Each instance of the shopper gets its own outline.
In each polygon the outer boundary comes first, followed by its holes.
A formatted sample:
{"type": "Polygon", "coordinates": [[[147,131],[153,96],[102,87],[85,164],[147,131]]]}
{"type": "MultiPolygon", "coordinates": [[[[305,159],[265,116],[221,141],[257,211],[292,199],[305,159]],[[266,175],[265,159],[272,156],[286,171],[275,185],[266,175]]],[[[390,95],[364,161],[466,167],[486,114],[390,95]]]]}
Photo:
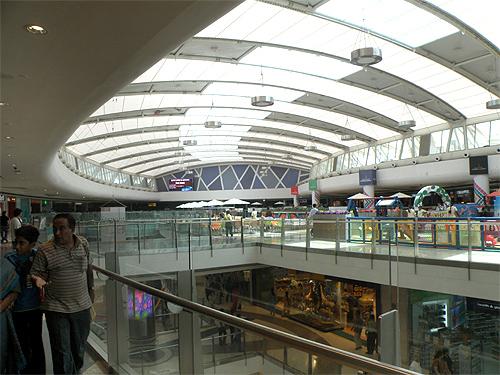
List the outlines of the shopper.
{"type": "Polygon", "coordinates": [[[367,332],[367,354],[372,355],[374,350],[379,351],[376,349],[377,341],[377,327],[374,315],[372,314],[371,313],[367,323],[366,334],[367,332]]]}
{"type": "Polygon", "coordinates": [[[6,211],[2,211],[2,215],[0,217],[0,225],[1,239],[1,243],[7,243],[8,241],[9,223],[9,219],[7,215],[6,216],[6,211]]]}
{"type": "Polygon", "coordinates": [[[37,250],[35,249],[39,235],[39,230],[30,225],[19,227],[15,232],[15,240],[16,246],[14,251],[7,253],[5,257],[13,264],[20,279],[21,292],[15,302],[12,311],[13,320],[18,339],[23,353],[26,360],[26,367],[19,373],[24,374],[45,374],[45,360],[42,336],[42,313],[40,309],[40,302],[38,290],[32,281],[30,272],[37,250]]]}
{"type": "Polygon", "coordinates": [[[22,210],[18,208],[16,208],[13,213],[14,216],[10,219],[9,227],[10,229],[10,238],[14,248],[15,244],[14,245],[15,238],[15,230],[21,227],[22,225],[22,220],[21,216],[22,214],[22,210]]]}
{"type": "Polygon", "coordinates": [[[362,348],[362,344],[361,335],[363,328],[363,321],[361,317],[359,311],[355,316],[353,322],[353,329],[355,345],[355,350],[361,349],[362,348]]]}
{"type": "Polygon", "coordinates": [[[40,246],[34,260],[31,272],[38,288],[45,297],[41,305],[45,314],[50,340],[54,374],[78,374],[83,366],[86,341],[89,334],[91,318],[90,314],[93,298],[93,276],[90,266],[92,262],[89,253],[87,240],[74,234],[76,222],[73,216],[69,214],[57,214],[53,220],[53,226],[54,238],[40,246]]]}
{"type": "Polygon", "coordinates": [[[230,212],[228,209],[224,215],[225,227],[225,231],[226,237],[229,237],[229,234],[232,238],[233,236],[233,217],[230,212]]]}
{"type": "Polygon", "coordinates": [[[17,339],[11,313],[11,309],[21,290],[19,279],[14,266],[6,257],[2,256],[0,259],[0,374],[17,374],[25,367],[25,361],[17,339]]]}

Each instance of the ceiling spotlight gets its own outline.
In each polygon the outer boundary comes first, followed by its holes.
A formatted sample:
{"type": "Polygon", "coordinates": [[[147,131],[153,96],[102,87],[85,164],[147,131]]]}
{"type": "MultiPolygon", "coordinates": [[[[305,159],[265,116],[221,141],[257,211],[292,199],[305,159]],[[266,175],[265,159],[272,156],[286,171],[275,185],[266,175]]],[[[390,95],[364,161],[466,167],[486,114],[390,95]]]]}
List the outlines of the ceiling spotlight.
{"type": "Polygon", "coordinates": [[[352,141],[356,140],[356,137],[354,135],[350,134],[344,134],[342,135],[341,136],[341,140],[344,141],[352,141]]]}
{"type": "Polygon", "coordinates": [[[274,104],[274,100],[273,97],[269,96],[253,96],[251,100],[251,104],[252,106],[261,107],[265,107],[270,106],[274,104]]]}
{"type": "Polygon", "coordinates": [[[197,140],[191,139],[187,139],[189,140],[184,140],[183,143],[184,146],[193,146],[197,145],[197,140]]]}
{"type": "Polygon", "coordinates": [[[185,152],[181,151],[176,151],[178,152],[174,152],[174,156],[185,156],[186,154],[185,152]]]}
{"type": "Polygon", "coordinates": [[[500,99],[493,99],[495,100],[491,100],[486,103],[486,108],[489,109],[500,109],[500,99]]]}
{"type": "Polygon", "coordinates": [[[317,150],[317,146],[313,145],[308,145],[304,147],[304,151],[315,151],[317,150]]]}
{"type": "Polygon", "coordinates": [[[8,106],[8,103],[4,101],[0,101],[0,107],[8,106]]]}
{"type": "Polygon", "coordinates": [[[382,53],[381,49],[374,47],[367,47],[363,48],[357,49],[351,52],[351,63],[356,65],[363,66],[367,66],[376,64],[382,60],[382,53]]]}
{"type": "Polygon", "coordinates": [[[221,128],[222,124],[220,121],[207,121],[204,123],[204,127],[208,129],[214,129],[221,128]]]}
{"type": "Polygon", "coordinates": [[[401,121],[398,123],[399,127],[404,128],[411,128],[416,126],[416,121],[414,120],[403,120],[405,121],[401,121]]]}
{"type": "Polygon", "coordinates": [[[38,25],[30,24],[25,26],[25,29],[30,33],[38,35],[42,35],[47,34],[47,30],[43,27],[38,25]]]}
{"type": "Polygon", "coordinates": [[[15,139],[11,136],[5,136],[4,138],[7,140],[10,140],[15,139]]]}

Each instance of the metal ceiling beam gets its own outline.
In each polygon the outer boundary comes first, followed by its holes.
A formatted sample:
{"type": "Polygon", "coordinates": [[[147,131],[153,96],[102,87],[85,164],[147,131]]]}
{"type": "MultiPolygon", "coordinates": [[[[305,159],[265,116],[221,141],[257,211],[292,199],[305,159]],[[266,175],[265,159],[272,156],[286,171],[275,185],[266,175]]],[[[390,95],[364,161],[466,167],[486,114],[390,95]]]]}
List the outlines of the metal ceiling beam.
{"type": "MultiPolygon", "coordinates": [[[[178,137],[173,137],[169,138],[161,138],[157,139],[134,142],[129,143],[118,146],[114,146],[105,148],[98,150],[92,151],[81,156],[88,157],[99,154],[119,149],[126,149],[140,146],[150,144],[158,144],[172,142],[178,142],[178,137]]],[[[250,137],[240,137],[241,140],[247,142],[251,141],[261,143],[266,144],[266,143],[285,146],[287,147],[298,148],[302,149],[303,146],[288,142],[284,141],[270,140],[268,138],[250,137]]],[[[319,148],[314,152],[327,156],[331,155],[329,152],[322,150],[319,148]]]]}
{"type": "MultiPolygon", "coordinates": [[[[290,153],[293,157],[293,155],[307,159],[310,159],[314,162],[318,161],[322,159],[321,157],[312,156],[313,152],[309,152],[306,154],[297,152],[289,151],[273,147],[266,147],[264,148],[260,145],[251,146],[249,145],[238,145],[238,150],[257,150],[273,152],[280,152],[284,154],[290,153]]],[[[101,163],[102,165],[106,165],[140,156],[145,156],[154,155],[160,153],[183,151],[186,152],[184,156],[188,156],[189,154],[184,148],[184,146],[177,146],[179,147],[165,148],[137,153],[133,155],[129,155],[116,158],[101,163]]],[[[122,169],[133,166],[133,165],[121,166],[122,169]]],[[[214,147],[216,147],[220,144],[215,144],[214,147]]],[[[179,157],[181,155],[173,155],[179,157]]]]}
{"type": "MultiPolygon", "coordinates": [[[[319,120],[290,113],[273,111],[266,107],[259,108],[237,107],[232,106],[228,107],[216,106],[202,106],[194,105],[196,106],[182,107],[164,107],[155,109],[161,112],[154,117],[158,118],[161,114],[162,110],[168,110],[172,108],[179,110],[179,112],[185,109],[196,108],[204,108],[208,109],[213,108],[226,108],[270,112],[286,116],[286,115],[300,117],[306,120],[310,120],[316,123],[325,124],[321,126],[312,125],[308,122],[304,122],[303,126],[313,129],[323,130],[325,131],[336,132],[340,134],[350,134],[355,136],[357,140],[360,140],[369,143],[377,140],[364,134],[347,128],[343,126],[326,122],[319,120]]],[[[140,110],[134,110],[132,111],[120,112],[90,117],[82,124],[89,124],[104,121],[111,121],[129,119],[139,118],[142,111],[140,110]]],[[[336,146],[342,149],[346,149],[349,147],[339,144],[336,146]]],[[[177,116],[170,114],[166,114],[170,116],[177,116]]],[[[297,123],[290,122],[290,124],[295,124],[297,123]]]]}
{"type": "MultiPolygon", "coordinates": [[[[432,93],[408,80],[402,78],[387,71],[379,69],[373,66],[366,66],[367,71],[373,71],[387,76],[401,83],[411,87],[415,90],[419,90],[436,99],[445,104],[448,110],[463,118],[466,118],[458,109],[432,93]]],[[[337,60],[350,64],[350,60],[340,56],[314,50],[292,46],[254,41],[250,41],[245,40],[244,43],[253,44],[259,46],[264,46],[307,53],[337,60]]],[[[380,92],[377,88],[357,83],[355,86],[361,89],[387,96],[412,106],[412,102],[407,98],[389,94],[385,92],[380,92]]],[[[413,48],[403,45],[403,47],[428,58],[452,70],[452,64],[443,64],[443,61],[436,56],[428,56],[420,51],[420,53],[413,48]]],[[[219,62],[224,59],[205,56],[181,55],[180,57],[186,59],[193,59],[219,62]]],[[[223,38],[213,38],[197,37],[192,40],[220,41],[241,42],[235,39],[223,38]]],[[[469,77],[470,73],[457,72],[474,81],[475,83],[484,88],[485,83],[476,76],[474,80],[469,77]]],[[[351,82],[343,79],[335,80],[330,78],[302,72],[299,73],[334,81],[340,83],[351,82]]],[[[446,114],[433,111],[429,109],[421,109],[445,120],[447,118],[446,114]]],[[[240,64],[239,62],[231,59],[226,59],[225,63],[240,64]]],[[[330,21],[342,24],[344,23],[334,19],[327,17],[330,21]]],[[[290,71],[288,69],[274,68],[279,70],[290,71]]],[[[310,13],[317,17],[318,14],[310,13]]],[[[393,43],[395,41],[388,39],[393,43]]]]}
{"type": "MultiPolygon", "coordinates": [[[[329,99],[341,102],[340,104],[329,108],[325,107],[310,105],[309,106],[338,113],[372,123],[386,129],[403,134],[407,131],[398,126],[398,121],[372,110],[355,103],[342,100],[338,98],[329,96],[321,93],[298,89],[288,86],[270,84],[266,84],[266,86],[285,89],[299,90],[307,94],[319,95],[329,99]],[[359,109],[373,113],[374,115],[370,117],[364,117],[358,114],[339,110],[336,110],[344,105],[349,105],[359,109]],[[390,125],[372,119],[383,118],[394,124],[390,125]]],[[[123,96],[142,95],[149,94],[150,89],[140,92],[133,90],[127,91],[127,87],[144,86],[146,83],[134,83],[127,86],[115,95],[118,96],[123,96]]],[[[237,84],[243,82],[228,80],[212,80],[208,81],[202,80],[181,80],[177,81],[157,81],[152,84],[161,84],[169,82],[206,82],[207,84],[214,83],[233,83],[237,84]]],[[[191,91],[155,90],[154,93],[161,94],[171,93],[172,94],[190,93],[195,94],[201,92],[197,90],[191,91]]],[[[260,86],[262,83],[254,82],[245,82],[245,84],[260,86]]],[[[300,102],[298,102],[302,105],[307,105],[300,102]]],[[[147,86],[149,87],[149,81],[147,86]]]]}
{"type": "MultiPolygon", "coordinates": [[[[299,153],[293,152],[288,152],[283,150],[275,149],[263,149],[256,147],[247,147],[243,148],[239,147],[235,150],[229,150],[226,152],[237,152],[241,155],[264,155],[262,156],[277,154],[281,154],[281,156],[289,155],[290,159],[293,160],[310,164],[317,162],[322,159],[308,156],[299,153]],[[255,151],[261,151],[259,152],[253,152],[255,151]],[[269,154],[271,152],[274,154],[269,154]]],[[[188,151],[185,155],[177,155],[171,154],[150,158],[146,160],[132,163],[125,165],[119,167],[120,170],[125,170],[139,165],[161,160],[172,159],[180,159],[192,156],[188,151]]],[[[158,152],[154,152],[146,155],[151,155],[158,154],[158,152]]],[[[206,152],[209,153],[214,151],[207,150],[206,152]]],[[[276,157],[279,155],[273,155],[276,157]]]]}
{"type": "MultiPolygon", "coordinates": [[[[66,147],[111,138],[133,135],[160,132],[177,131],[181,125],[166,125],[160,126],[131,129],[89,137],[69,142],[65,144],[66,147]]],[[[282,129],[274,129],[270,127],[266,127],[241,124],[224,123],[224,125],[239,126],[250,126],[251,130],[246,133],[281,134],[286,133],[285,136],[290,138],[310,141],[312,136],[298,132],[286,130],[280,131],[282,129]]],[[[322,138],[314,137],[315,143],[322,144],[342,149],[347,149],[347,146],[322,138]]],[[[213,134],[218,137],[219,133],[218,132],[213,134]]],[[[195,124],[198,125],[203,126],[203,124],[195,124]]]]}
{"type": "MultiPolygon", "coordinates": [[[[245,164],[244,161],[249,162],[255,162],[260,163],[264,165],[279,165],[296,168],[301,168],[306,170],[310,170],[311,164],[296,163],[292,161],[289,161],[278,158],[251,158],[242,158],[245,160],[234,161],[233,163],[245,164]],[[270,160],[274,164],[269,164],[270,160]]],[[[154,170],[167,167],[179,165],[179,168],[192,168],[192,163],[199,162],[197,165],[202,166],[207,165],[202,160],[196,158],[183,161],[182,163],[176,162],[167,163],[160,165],[144,169],[136,172],[136,174],[142,174],[147,173],[154,170]]],[[[220,164],[225,165],[227,162],[222,161],[220,164]]],[[[154,176],[156,177],[160,176],[159,174],[154,176]]],[[[164,172],[167,173],[172,173],[170,172],[164,172]]]]}

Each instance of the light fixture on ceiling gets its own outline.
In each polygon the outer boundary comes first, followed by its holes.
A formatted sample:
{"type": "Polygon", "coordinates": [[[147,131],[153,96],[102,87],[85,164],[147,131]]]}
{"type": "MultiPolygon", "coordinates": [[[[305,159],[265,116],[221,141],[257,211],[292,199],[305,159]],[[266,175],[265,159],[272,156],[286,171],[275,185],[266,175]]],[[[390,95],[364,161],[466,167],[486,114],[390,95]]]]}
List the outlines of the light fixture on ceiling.
{"type": "Polygon", "coordinates": [[[251,100],[251,104],[252,106],[261,107],[265,107],[270,106],[274,104],[274,100],[273,97],[269,96],[253,96],[251,100]]]}
{"type": "Polygon", "coordinates": [[[31,24],[27,24],[29,25],[25,25],[25,30],[32,34],[39,35],[43,35],[47,34],[47,30],[43,27],[39,25],[31,24]]]}
{"type": "Polygon", "coordinates": [[[193,139],[187,139],[189,140],[184,140],[183,143],[184,146],[193,146],[197,145],[197,140],[193,139]]]}
{"type": "Polygon", "coordinates": [[[3,107],[8,106],[8,103],[4,101],[0,101],[0,107],[3,107]]]}
{"type": "MultiPolygon", "coordinates": [[[[274,99],[272,96],[262,95],[256,95],[258,96],[253,96],[251,99],[251,104],[252,106],[261,107],[265,107],[270,106],[274,104],[274,99]]],[[[263,69],[261,65],[261,86],[263,90],[264,88],[263,69]]]]}
{"type": "Polygon", "coordinates": [[[317,146],[313,145],[307,145],[304,147],[304,151],[315,151],[317,150],[317,146]]]}
{"type": "MultiPolygon", "coordinates": [[[[363,17],[363,25],[360,29],[355,43],[354,48],[351,52],[351,58],[350,60],[352,64],[365,67],[379,63],[382,59],[382,52],[380,48],[371,46],[372,42],[370,39],[370,33],[365,24],[365,20],[363,17]]],[[[373,43],[377,42],[373,39],[373,43]]]]}
{"type": "Polygon", "coordinates": [[[487,102],[486,103],[486,107],[487,109],[491,109],[495,110],[500,109],[500,99],[494,99],[487,102]]]}
{"type": "Polygon", "coordinates": [[[407,103],[405,103],[405,106],[411,119],[400,121],[398,122],[398,126],[403,130],[410,130],[410,128],[412,128],[416,126],[416,122],[412,113],[407,103]]]}
{"type": "Polygon", "coordinates": [[[5,136],[4,138],[7,140],[10,140],[15,139],[11,136],[5,136]]]}
{"type": "Polygon", "coordinates": [[[341,140],[344,141],[352,141],[356,140],[356,137],[354,135],[350,134],[342,134],[341,136],[341,140]]]}
{"type": "Polygon", "coordinates": [[[412,119],[413,120],[408,120],[400,121],[398,124],[399,127],[405,129],[409,129],[416,126],[416,121],[412,119]]]}
{"type": "Polygon", "coordinates": [[[220,121],[205,121],[204,126],[205,128],[210,129],[216,129],[221,128],[222,124],[220,121]]]}
{"type": "Polygon", "coordinates": [[[382,61],[382,53],[381,49],[374,47],[366,47],[357,49],[351,51],[351,63],[356,65],[363,66],[367,66],[376,64],[382,61]]]}

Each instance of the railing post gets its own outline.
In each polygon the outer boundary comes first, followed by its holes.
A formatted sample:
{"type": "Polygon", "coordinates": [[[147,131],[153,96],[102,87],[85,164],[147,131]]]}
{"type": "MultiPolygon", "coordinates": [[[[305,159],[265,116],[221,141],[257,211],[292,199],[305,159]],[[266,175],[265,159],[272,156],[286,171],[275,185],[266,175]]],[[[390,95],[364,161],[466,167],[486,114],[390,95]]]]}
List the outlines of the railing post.
{"type": "Polygon", "coordinates": [[[414,252],[414,273],[417,274],[417,261],[419,248],[418,235],[418,219],[415,217],[413,224],[413,232],[414,252]]]}
{"type": "Polygon", "coordinates": [[[340,250],[340,222],[338,216],[336,216],[336,234],[335,253],[335,264],[338,264],[338,253],[340,250]]]}
{"type": "Polygon", "coordinates": [[[98,259],[97,259],[99,267],[100,265],[101,267],[100,260],[100,222],[97,222],[97,234],[96,232],[97,240],[97,245],[96,243],[97,251],[98,259]]]}
{"type": "Polygon", "coordinates": [[[306,260],[308,260],[308,253],[310,246],[311,239],[311,235],[310,222],[311,222],[309,218],[307,218],[306,221],[306,245],[305,250],[306,260]]]}
{"type": "Polygon", "coordinates": [[[146,247],[146,223],[143,223],[143,249],[147,248],[146,247]]]}
{"type": "Polygon", "coordinates": [[[178,242],[177,225],[177,219],[174,219],[173,223],[174,229],[174,241],[176,253],[176,259],[178,262],[179,256],[178,242]]]}
{"type": "Polygon", "coordinates": [[[467,221],[468,241],[468,279],[470,282],[471,278],[471,272],[472,252],[472,226],[471,219],[467,217],[467,221]]]}
{"type": "Polygon", "coordinates": [[[188,226],[188,262],[188,270],[190,270],[192,269],[191,256],[191,221],[189,221],[188,226]]]}
{"type": "Polygon", "coordinates": [[[285,240],[285,219],[283,218],[281,218],[281,222],[280,241],[281,257],[283,257],[283,253],[285,240]]]}
{"type": "Polygon", "coordinates": [[[209,217],[209,223],[208,227],[209,239],[210,252],[210,256],[213,257],[213,241],[212,234],[211,217],[209,217]]]}
{"type": "Polygon", "coordinates": [[[374,265],[374,255],[376,252],[376,245],[375,228],[377,227],[376,224],[375,220],[372,220],[371,223],[372,233],[371,240],[370,253],[371,269],[373,269],[374,265]]]}
{"type": "Polygon", "coordinates": [[[308,375],[312,375],[313,373],[313,366],[312,361],[313,361],[311,353],[308,353],[307,374],[308,375]]]}
{"type": "MultiPolygon", "coordinates": [[[[216,372],[216,364],[215,349],[214,336],[211,337],[212,347],[212,361],[214,369],[214,375],[216,372]]],[[[224,339],[225,341],[225,338],[224,339]]]]}
{"type": "Polygon", "coordinates": [[[137,224],[137,228],[138,244],[138,256],[139,264],[141,261],[141,253],[140,236],[140,226],[141,225],[137,224]]]}
{"type": "Polygon", "coordinates": [[[242,250],[242,254],[244,254],[244,219],[242,215],[240,222],[240,237],[242,250]]]}
{"type": "Polygon", "coordinates": [[[288,364],[288,354],[287,347],[285,344],[283,354],[283,374],[287,373],[286,372],[286,368],[288,364]]]}

